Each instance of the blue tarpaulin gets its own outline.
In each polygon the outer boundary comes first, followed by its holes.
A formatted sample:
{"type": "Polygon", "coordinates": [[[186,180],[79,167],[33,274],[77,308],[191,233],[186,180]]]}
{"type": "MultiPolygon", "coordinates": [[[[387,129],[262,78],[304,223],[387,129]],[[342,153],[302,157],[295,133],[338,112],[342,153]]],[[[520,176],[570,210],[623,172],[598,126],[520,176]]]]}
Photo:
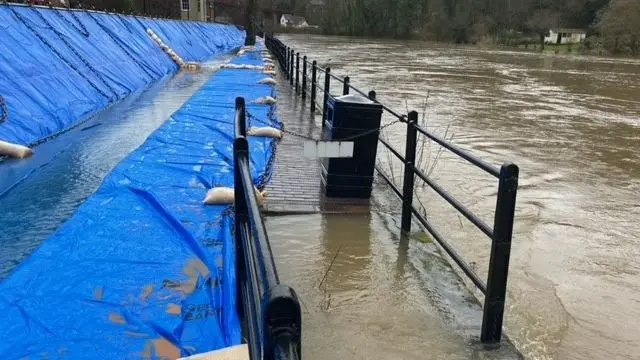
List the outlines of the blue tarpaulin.
{"type": "MultiPolygon", "coordinates": [[[[214,186],[233,186],[233,160],[232,148],[235,97],[246,97],[249,112],[257,119],[278,126],[271,105],[250,104],[253,100],[268,95],[275,96],[273,86],[257,84],[267,76],[258,70],[223,69],[219,71],[179,110],[175,113],[139,147],[112,170],[95,193],[80,206],[74,215],[53,234],[0,285],[0,338],[0,359],[36,358],[95,359],[170,359],[238,344],[241,340],[239,319],[236,310],[235,245],[231,233],[233,219],[231,207],[203,205],[202,201],[208,189],[214,186]]],[[[251,169],[256,185],[269,181],[275,139],[250,137],[251,169]]],[[[259,52],[253,51],[233,59],[233,63],[262,64],[259,52]]]]}
{"type": "Polygon", "coordinates": [[[26,145],[34,144],[77,123],[112,103],[178,69],[176,65],[148,35],[145,30],[152,29],[167,44],[186,61],[202,61],[242,45],[245,33],[232,26],[216,24],[136,17],[87,11],[56,9],[0,4],[0,93],[7,106],[8,117],[0,125],[0,140],[26,145]]]}

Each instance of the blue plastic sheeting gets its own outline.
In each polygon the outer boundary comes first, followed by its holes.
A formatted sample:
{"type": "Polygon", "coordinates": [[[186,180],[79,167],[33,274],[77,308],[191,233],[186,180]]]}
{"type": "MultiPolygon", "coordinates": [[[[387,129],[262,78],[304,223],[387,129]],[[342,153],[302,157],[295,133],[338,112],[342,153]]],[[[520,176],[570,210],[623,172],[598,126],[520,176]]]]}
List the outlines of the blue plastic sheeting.
{"type": "Polygon", "coordinates": [[[8,117],[0,126],[0,140],[27,145],[33,145],[51,135],[68,128],[114,102],[168,74],[177,71],[178,67],[146,33],[146,29],[152,29],[186,61],[202,61],[242,45],[245,33],[232,26],[217,24],[155,19],[85,11],[40,8],[0,4],[0,93],[7,105],[8,117]]]}
{"type": "MultiPolygon", "coordinates": [[[[235,245],[231,233],[233,223],[231,207],[202,205],[207,189],[213,186],[233,186],[232,146],[235,96],[243,96],[247,100],[249,112],[258,119],[279,126],[273,115],[273,106],[249,104],[257,98],[275,94],[272,86],[257,83],[267,76],[256,70],[223,69],[218,72],[179,110],[175,113],[138,148],[112,170],[100,187],[74,214],[0,285],[0,339],[0,359],[17,359],[35,357],[77,359],[151,359],[174,358],[239,344],[242,338],[237,311],[235,264],[235,245]]],[[[250,137],[251,168],[256,185],[269,179],[276,141],[268,138],[250,137]]],[[[236,63],[261,64],[259,52],[254,51],[232,60],[236,63]]]]}

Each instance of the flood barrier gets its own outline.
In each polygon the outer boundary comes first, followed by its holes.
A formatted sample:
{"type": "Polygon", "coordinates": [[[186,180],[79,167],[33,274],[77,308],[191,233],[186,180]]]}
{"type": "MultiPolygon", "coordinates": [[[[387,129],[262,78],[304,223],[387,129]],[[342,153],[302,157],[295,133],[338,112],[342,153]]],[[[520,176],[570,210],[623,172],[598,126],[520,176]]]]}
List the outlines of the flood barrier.
{"type": "MultiPolygon", "coordinates": [[[[255,103],[255,99],[276,95],[273,85],[259,83],[266,75],[258,67],[242,69],[220,69],[203,87],[144,142],[109,173],[97,191],[80,206],[74,215],[53,234],[0,285],[0,310],[3,314],[0,353],[4,359],[43,357],[126,359],[134,358],[155,359],[187,356],[239,344],[242,334],[236,265],[236,244],[233,240],[234,217],[232,205],[204,205],[202,201],[208,189],[218,186],[234,187],[234,137],[235,99],[240,96],[247,99],[247,110],[279,129],[280,125],[274,115],[274,105],[255,103]]],[[[244,158],[244,181],[248,179],[260,190],[270,179],[277,138],[249,136],[245,138],[250,156],[244,158]]],[[[230,61],[235,64],[262,65],[260,51],[250,51],[230,61]]]]}
{"type": "Polygon", "coordinates": [[[234,26],[210,23],[149,18],[74,9],[52,8],[0,3],[0,140],[16,144],[33,146],[75,125],[111,104],[165,76],[179,70],[178,66],[155,42],[146,32],[150,28],[186,61],[201,61],[242,46],[245,33],[234,26]]]}

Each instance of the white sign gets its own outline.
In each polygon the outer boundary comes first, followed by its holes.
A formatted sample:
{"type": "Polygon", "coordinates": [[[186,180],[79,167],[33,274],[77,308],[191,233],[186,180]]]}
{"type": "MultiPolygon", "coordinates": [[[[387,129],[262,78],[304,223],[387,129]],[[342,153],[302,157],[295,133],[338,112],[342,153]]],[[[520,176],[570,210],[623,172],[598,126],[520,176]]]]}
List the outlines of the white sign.
{"type": "Polygon", "coordinates": [[[354,146],[354,142],[352,141],[343,142],[339,141],[332,142],[328,141],[322,141],[306,140],[304,143],[304,151],[303,153],[306,158],[349,158],[353,157],[354,146]]]}

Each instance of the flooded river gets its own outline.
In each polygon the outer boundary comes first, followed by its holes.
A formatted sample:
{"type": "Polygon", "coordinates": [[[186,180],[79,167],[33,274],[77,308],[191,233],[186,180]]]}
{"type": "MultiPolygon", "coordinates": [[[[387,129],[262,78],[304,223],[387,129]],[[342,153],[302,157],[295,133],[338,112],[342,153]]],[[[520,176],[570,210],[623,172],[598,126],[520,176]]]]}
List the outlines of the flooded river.
{"type": "MultiPolygon", "coordinates": [[[[416,42],[399,42],[285,34],[281,39],[339,75],[349,75],[353,84],[365,91],[374,89],[383,103],[400,111],[417,110],[426,126],[462,147],[498,165],[509,159],[520,166],[521,173],[511,262],[506,320],[507,332],[528,359],[640,359],[640,240],[637,221],[640,214],[640,60],[568,56],[447,46],[416,42]]],[[[318,241],[291,246],[273,245],[294,262],[311,272],[318,260],[324,264],[315,270],[322,272],[339,246],[322,233],[330,231],[350,248],[347,265],[332,269],[335,289],[334,305],[351,307],[351,323],[359,323],[359,311],[374,313],[366,331],[386,333],[389,343],[351,344],[379,355],[369,358],[386,358],[383,352],[394,344],[393,337],[403,338],[402,346],[411,346],[416,333],[424,330],[430,319],[419,319],[411,310],[394,313],[396,297],[408,299],[399,306],[405,310],[420,304],[421,295],[411,295],[413,286],[399,285],[393,277],[402,252],[386,253],[374,244],[386,244],[387,250],[397,247],[393,239],[363,241],[353,233],[358,222],[371,223],[367,229],[376,240],[381,220],[358,218],[350,227],[345,219],[306,218],[309,234],[317,234],[318,241]],[[372,286],[382,293],[373,295],[362,289],[372,286]],[[385,298],[372,302],[370,296],[385,298]]],[[[427,143],[424,147],[423,164],[442,185],[491,225],[497,185],[493,178],[461,160],[427,143]]],[[[490,242],[426,186],[417,192],[429,218],[485,278],[490,242]]],[[[414,274],[408,278],[429,281],[438,276],[415,265],[429,255],[427,251],[416,251],[415,246],[405,254],[414,274]]],[[[403,148],[404,127],[398,123],[384,132],[391,142],[403,148]]],[[[401,164],[389,161],[385,151],[378,151],[380,160],[400,183],[401,164]]],[[[383,205],[397,202],[382,184],[378,185],[377,201],[383,205]]],[[[298,285],[313,281],[299,269],[288,275],[298,285]]],[[[280,228],[296,225],[300,218],[273,219],[280,228]]],[[[327,291],[316,290],[317,307],[327,306],[327,291]]],[[[436,330],[423,334],[438,343],[447,343],[436,330]]],[[[342,337],[340,330],[326,332],[329,339],[342,337]]],[[[393,358],[413,358],[396,351],[393,358]]],[[[455,308],[455,292],[448,301],[455,308]]],[[[466,357],[458,348],[450,353],[466,357]]],[[[331,348],[330,340],[317,346],[331,348]]],[[[301,236],[291,233],[289,242],[301,236]]],[[[306,287],[322,289],[315,283],[306,287]]]]}

